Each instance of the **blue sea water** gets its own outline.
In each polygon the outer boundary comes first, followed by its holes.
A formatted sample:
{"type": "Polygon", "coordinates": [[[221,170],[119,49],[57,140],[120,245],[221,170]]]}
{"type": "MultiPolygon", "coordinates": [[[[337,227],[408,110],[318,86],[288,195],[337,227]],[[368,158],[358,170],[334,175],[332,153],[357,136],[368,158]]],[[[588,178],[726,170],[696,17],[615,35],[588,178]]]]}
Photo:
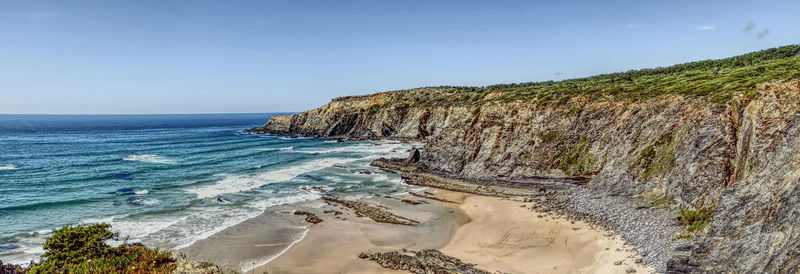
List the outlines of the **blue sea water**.
{"type": "Polygon", "coordinates": [[[404,156],[410,145],[394,142],[351,142],[339,143],[317,138],[246,134],[241,130],[263,124],[271,114],[201,114],[197,115],[0,115],[0,260],[21,263],[36,257],[42,252],[41,245],[53,229],[69,224],[108,222],[113,228],[132,240],[163,248],[181,248],[262,213],[270,207],[320,198],[320,194],[307,186],[321,186],[333,192],[346,193],[381,192],[390,193],[403,187],[397,175],[384,173],[364,174],[358,171],[375,170],[367,165],[375,157],[404,156]]]}

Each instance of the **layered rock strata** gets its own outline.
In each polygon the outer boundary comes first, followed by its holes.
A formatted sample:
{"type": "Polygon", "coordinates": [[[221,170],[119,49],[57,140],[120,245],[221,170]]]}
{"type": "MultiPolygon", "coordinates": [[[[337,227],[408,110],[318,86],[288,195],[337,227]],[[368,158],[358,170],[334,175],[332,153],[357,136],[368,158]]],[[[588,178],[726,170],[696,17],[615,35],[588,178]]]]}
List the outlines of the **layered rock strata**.
{"type": "MultiPolygon", "coordinates": [[[[274,117],[266,124],[252,132],[279,134],[299,134],[356,139],[389,139],[425,141],[417,162],[412,165],[387,160],[376,162],[377,166],[402,171],[408,182],[479,194],[522,195],[531,188],[563,186],[567,189],[576,186],[599,197],[658,197],[668,201],[668,210],[714,208],[709,226],[681,240],[689,257],[676,257],[668,263],[674,271],[707,272],[788,273],[800,271],[800,209],[800,139],[800,80],[762,82],[748,96],[738,95],[723,103],[685,96],[665,95],[644,100],[575,96],[568,99],[539,102],[494,100],[492,95],[468,104],[436,104],[421,106],[408,101],[438,90],[434,89],[409,90],[335,99],[328,105],[300,114],[274,117]],[[448,180],[469,181],[479,186],[474,189],[454,189],[448,180]],[[520,192],[493,193],[492,185],[517,186],[520,192]]],[[[666,263],[656,268],[666,271],[666,263]]]]}

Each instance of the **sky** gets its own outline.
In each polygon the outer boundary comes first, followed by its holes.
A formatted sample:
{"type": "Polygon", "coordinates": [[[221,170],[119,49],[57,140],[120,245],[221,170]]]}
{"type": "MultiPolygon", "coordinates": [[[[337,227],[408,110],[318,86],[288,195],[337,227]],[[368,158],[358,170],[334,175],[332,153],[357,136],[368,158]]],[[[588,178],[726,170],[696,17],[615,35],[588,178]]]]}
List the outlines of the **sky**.
{"type": "Polygon", "coordinates": [[[334,97],[427,86],[452,85],[482,86],[491,84],[554,80],[727,57],[777,46],[800,43],[800,4],[795,1],[358,1],[123,1],[111,0],[89,1],[0,1],[0,113],[29,114],[232,113],[297,112],[324,105],[334,97]]]}

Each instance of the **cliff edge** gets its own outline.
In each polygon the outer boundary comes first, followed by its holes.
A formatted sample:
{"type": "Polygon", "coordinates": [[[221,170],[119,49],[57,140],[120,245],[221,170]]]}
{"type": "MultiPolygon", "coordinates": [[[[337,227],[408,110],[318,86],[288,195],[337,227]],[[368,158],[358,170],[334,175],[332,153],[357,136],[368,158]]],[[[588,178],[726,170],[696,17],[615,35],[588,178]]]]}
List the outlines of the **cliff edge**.
{"type": "Polygon", "coordinates": [[[706,272],[797,273],[800,269],[800,161],[800,46],[788,46],[726,59],[695,62],[670,67],[613,74],[563,81],[480,87],[433,87],[338,98],[326,105],[300,114],[273,117],[264,126],[250,130],[255,133],[294,134],[361,139],[393,139],[426,141],[418,162],[429,172],[485,181],[502,178],[588,178],[582,189],[600,197],[623,197],[665,207],[673,216],[668,220],[685,228],[672,239],[663,239],[665,248],[677,242],[684,253],[655,268],[668,273],[706,272]]]}

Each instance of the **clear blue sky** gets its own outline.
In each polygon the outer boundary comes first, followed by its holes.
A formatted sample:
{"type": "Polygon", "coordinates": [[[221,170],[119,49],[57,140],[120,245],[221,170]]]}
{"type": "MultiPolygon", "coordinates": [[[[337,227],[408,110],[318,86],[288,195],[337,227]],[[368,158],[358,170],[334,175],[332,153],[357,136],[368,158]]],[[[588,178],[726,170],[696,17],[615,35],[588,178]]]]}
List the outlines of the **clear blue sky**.
{"type": "Polygon", "coordinates": [[[576,1],[334,1],[8,1],[0,1],[0,113],[184,113],[300,111],[326,104],[332,97],[435,85],[479,85],[561,79],[729,56],[782,45],[800,43],[800,5],[799,1],[576,1]]]}

